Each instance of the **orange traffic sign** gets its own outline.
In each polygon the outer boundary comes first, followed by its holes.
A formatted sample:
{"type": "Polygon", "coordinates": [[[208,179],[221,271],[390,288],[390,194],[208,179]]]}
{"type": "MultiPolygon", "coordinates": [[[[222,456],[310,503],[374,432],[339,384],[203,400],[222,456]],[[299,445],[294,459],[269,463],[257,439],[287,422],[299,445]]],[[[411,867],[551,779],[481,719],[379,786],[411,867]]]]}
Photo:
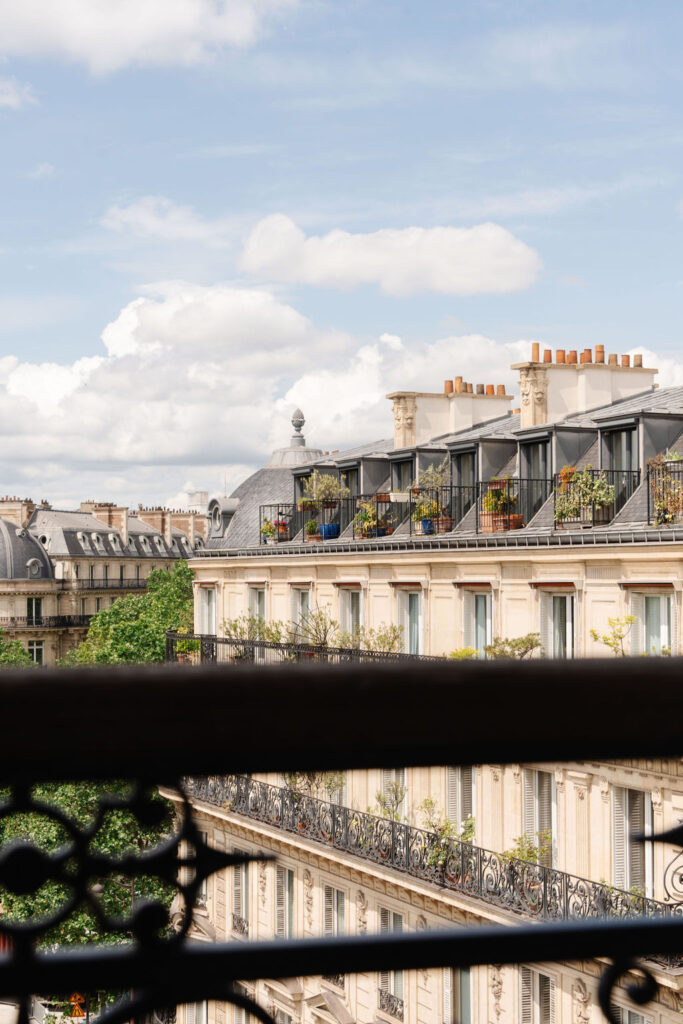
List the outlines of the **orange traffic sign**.
{"type": "Polygon", "coordinates": [[[72,1004],[81,1004],[85,1002],[85,998],[78,992],[75,992],[71,994],[69,1001],[72,1004]]]}
{"type": "Polygon", "coordinates": [[[72,1005],[71,1010],[71,1017],[81,1018],[85,1016],[84,1012],[77,1003],[72,1005]]]}

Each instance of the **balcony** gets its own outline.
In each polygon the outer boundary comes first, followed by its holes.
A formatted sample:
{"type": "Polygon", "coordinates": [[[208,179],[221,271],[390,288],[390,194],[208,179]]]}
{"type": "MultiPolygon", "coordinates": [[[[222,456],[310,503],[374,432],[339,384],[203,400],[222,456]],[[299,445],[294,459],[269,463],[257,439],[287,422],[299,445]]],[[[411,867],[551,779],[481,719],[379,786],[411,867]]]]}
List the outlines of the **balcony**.
{"type": "Polygon", "coordinates": [[[383,1012],[397,1020],[404,1021],[404,1002],[401,998],[386,990],[380,988],[378,991],[378,1008],[383,1012]]]}
{"type": "Polygon", "coordinates": [[[235,664],[279,665],[296,662],[300,663],[321,662],[330,664],[353,663],[388,663],[400,661],[417,662],[429,662],[444,661],[441,657],[366,650],[358,648],[337,648],[297,642],[278,643],[253,639],[240,639],[221,637],[211,634],[181,634],[170,631],[166,633],[166,661],[188,664],[206,664],[210,663],[235,664]]]}
{"type": "Polygon", "coordinates": [[[51,629],[88,628],[90,621],[91,615],[58,615],[55,616],[0,617],[0,628],[9,630],[16,629],[51,629]]]}
{"type": "Polygon", "coordinates": [[[660,527],[673,526],[683,523],[683,461],[664,461],[659,462],[655,459],[650,465],[647,475],[647,523],[660,527]]]}
{"type": "Polygon", "coordinates": [[[242,937],[248,938],[249,932],[249,921],[234,912],[232,914],[232,931],[242,937]]]}
{"type": "Polygon", "coordinates": [[[569,473],[563,472],[555,476],[554,500],[554,529],[573,529],[608,525],[632,496],[640,482],[640,473],[636,471],[614,470],[596,470],[589,467],[569,473]]]}
{"type": "Polygon", "coordinates": [[[147,589],[147,579],[128,578],[122,579],[118,578],[102,579],[87,579],[72,579],[59,581],[61,589],[78,591],[85,590],[130,590],[147,589]]]}
{"type": "MultiPolygon", "coordinates": [[[[513,914],[544,921],[677,916],[683,917],[683,906],[669,904],[550,868],[456,840],[444,840],[433,832],[344,807],[237,774],[204,779],[186,778],[187,791],[197,799],[305,839],[379,865],[513,914]]],[[[683,956],[668,957],[662,961],[666,967],[682,968],[683,956]]]]}

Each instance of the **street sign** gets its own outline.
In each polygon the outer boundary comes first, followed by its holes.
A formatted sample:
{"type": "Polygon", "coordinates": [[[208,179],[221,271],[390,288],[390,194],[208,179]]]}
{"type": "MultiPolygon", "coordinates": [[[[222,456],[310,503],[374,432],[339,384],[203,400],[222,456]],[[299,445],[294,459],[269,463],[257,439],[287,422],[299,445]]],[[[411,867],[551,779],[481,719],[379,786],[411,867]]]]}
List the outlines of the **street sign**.
{"type": "Polygon", "coordinates": [[[84,1004],[85,1000],[84,996],[77,992],[71,994],[69,1001],[72,1004],[84,1004]]]}
{"type": "Polygon", "coordinates": [[[72,1004],[71,1008],[71,1012],[70,1016],[73,1018],[81,1018],[85,1017],[85,1014],[78,1004],[72,1004]]]}
{"type": "Polygon", "coordinates": [[[71,1011],[70,1016],[73,1018],[84,1018],[86,1015],[81,1008],[80,1004],[86,1003],[84,996],[77,992],[73,992],[70,997],[71,1011]]]}

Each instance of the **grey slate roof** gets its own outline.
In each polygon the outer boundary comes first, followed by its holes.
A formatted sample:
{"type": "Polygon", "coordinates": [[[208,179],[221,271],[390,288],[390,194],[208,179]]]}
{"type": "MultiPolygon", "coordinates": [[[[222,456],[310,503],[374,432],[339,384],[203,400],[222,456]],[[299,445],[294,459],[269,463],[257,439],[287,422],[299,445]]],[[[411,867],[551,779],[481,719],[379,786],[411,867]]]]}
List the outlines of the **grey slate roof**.
{"type": "Polygon", "coordinates": [[[231,519],[224,536],[215,538],[209,537],[206,544],[207,549],[253,546],[259,545],[260,518],[259,513],[261,505],[293,502],[294,478],[290,468],[264,468],[259,470],[237,487],[231,496],[239,499],[239,504],[231,519]]]}
{"type": "Polygon", "coordinates": [[[0,579],[24,579],[28,580],[51,579],[54,575],[51,563],[42,545],[24,528],[6,519],[0,519],[0,579]]]}
{"type": "Polygon", "coordinates": [[[128,515],[128,543],[124,545],[124,539],[118,530],[88,512],[37,508],[29,521],[28,528],[33,537],[38,538],[45,547],[51,557],[126,558],[144,559],[149,558],[171,558],[191,553],[176,545],[175,550],[169,547],[160,532],[134,515],[128,515]],[[96,534],[100,541],[99,547],[92,536],[96,534]]]}
{"type": "Polygon", "coordinates": [[[312,468],[322,464],[327,464],[327,465],[375,454],[383,455],[395,450],[394,439],[382,439],[377,441],[372,442],[336,452],[323,457],[310,463],[312,468]]]}
{"type": "Polygon", "coordinates": [[[434,440],[444,444],[449,444],[464,441],[477,440],[488,437],[508,437],[515,440],[513,431],[518,430],[521,422],[521,414],[512,414],[481,424],[475,427],[439,437],[434,440]]]}

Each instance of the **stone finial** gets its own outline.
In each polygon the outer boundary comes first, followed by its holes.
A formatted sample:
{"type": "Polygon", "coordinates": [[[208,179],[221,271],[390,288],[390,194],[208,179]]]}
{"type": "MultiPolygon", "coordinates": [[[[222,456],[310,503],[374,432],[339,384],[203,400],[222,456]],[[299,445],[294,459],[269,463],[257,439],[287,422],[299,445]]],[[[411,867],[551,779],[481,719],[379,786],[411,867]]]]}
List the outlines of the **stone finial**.
{"type": "Polygon", "coordinates": [[[298,407],[293,413],[291,421],[294,428],[295,432],[291,440],[292,446],[305,446],[305,438],[301,432],[305,422],[305,418],[303,413],[298,407]]]}

